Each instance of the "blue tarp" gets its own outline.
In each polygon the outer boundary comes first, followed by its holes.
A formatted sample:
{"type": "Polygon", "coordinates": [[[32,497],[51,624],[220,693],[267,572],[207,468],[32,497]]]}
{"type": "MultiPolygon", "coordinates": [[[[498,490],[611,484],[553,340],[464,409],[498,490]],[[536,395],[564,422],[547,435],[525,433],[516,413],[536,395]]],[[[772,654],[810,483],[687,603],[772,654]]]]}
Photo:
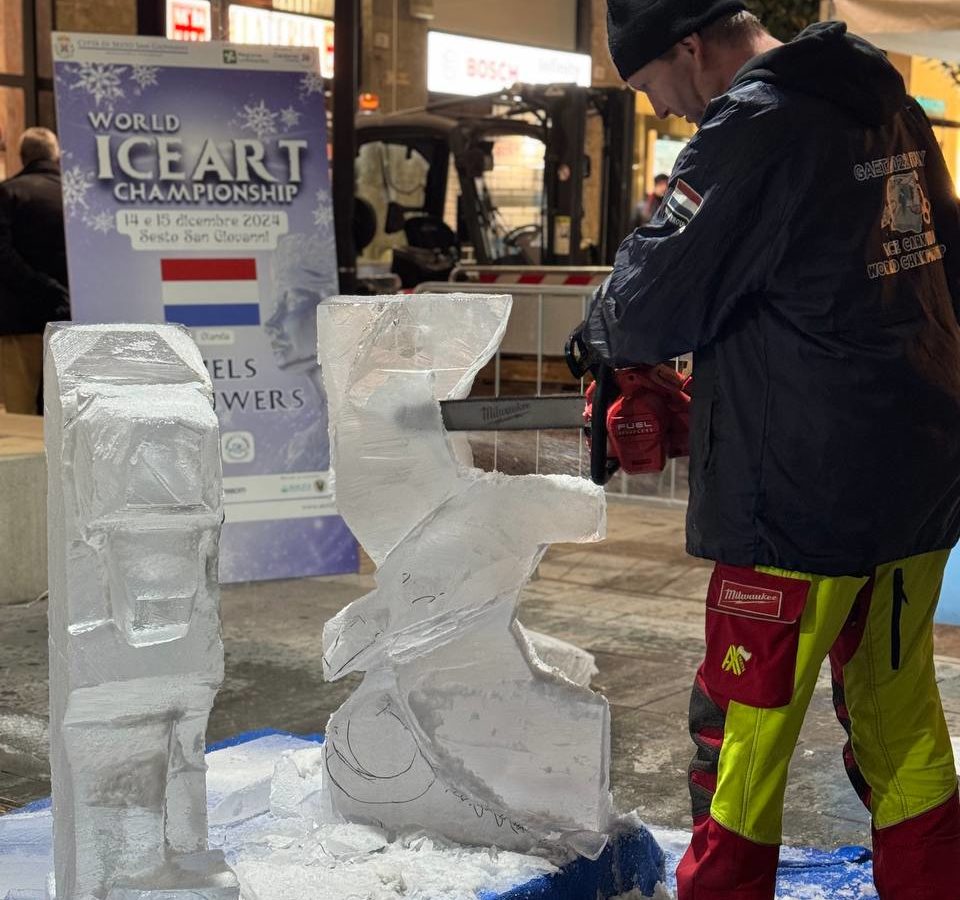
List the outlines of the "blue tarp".
{"type": "Polygon", "coordinates": [[[502,893],[480,892],[477,900],[576,900],[609,898],[637,889],[645,896],[652,896],[657,886],[666,876],[664,865],[665,856],[650,832],[641,827],[616,836],[597,861],[579,859],[569,864],[558,874],[539,878],[502,893]]]}
{"type": "Polygon", "coordinates": [[[945,574],[937,616],[937,622],[943,624],[960,625],[960,551],[954,551],[949,559],[945,574]]]}
{"type": "MultiPolygon", "coordinates": [[[[781,855],[777,886],[777,900],[863,900],[877,896],[873,886],[871,856],[870,851],[861,847],[846,847],[835,851],[795,848],[784,848],[781,855]]],[[[685,843],[678,832],[663,832],[653,829],[654,836],[659,839],[665,850],[669,890],[675,891],[676,883],[674,873],[685,843]]]]}

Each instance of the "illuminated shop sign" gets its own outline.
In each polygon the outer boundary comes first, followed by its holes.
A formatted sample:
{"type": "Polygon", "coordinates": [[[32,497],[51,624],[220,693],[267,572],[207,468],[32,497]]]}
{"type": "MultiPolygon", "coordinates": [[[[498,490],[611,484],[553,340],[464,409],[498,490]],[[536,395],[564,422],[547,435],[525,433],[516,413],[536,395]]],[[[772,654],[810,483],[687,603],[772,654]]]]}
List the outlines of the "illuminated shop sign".
{"type": "Polygon", "coordinates": [[[334,73],[334,23],[330,20],[232,4],[229,8],[229,40],[234,43],[282,46],[317,47],[320,51],[321,74],[327,78],[332,78],[334,73]]]}
{"type": "Polygon", "coordinates": [[[166,9],[166,35],[167,39],[190,41],[210,41],[212,36],[211,23],[211,3],[207,0],[167,0],[166,9]]]}
{"type": "Polygon", "coordinates": [[[570,83],[586,86],[591,85],[591,60],[588,55],[478,39],[430,31],[428,38],[428,90],[432,92],[473,96],[492,93],[518,82],[537,84],[570,83]]]}

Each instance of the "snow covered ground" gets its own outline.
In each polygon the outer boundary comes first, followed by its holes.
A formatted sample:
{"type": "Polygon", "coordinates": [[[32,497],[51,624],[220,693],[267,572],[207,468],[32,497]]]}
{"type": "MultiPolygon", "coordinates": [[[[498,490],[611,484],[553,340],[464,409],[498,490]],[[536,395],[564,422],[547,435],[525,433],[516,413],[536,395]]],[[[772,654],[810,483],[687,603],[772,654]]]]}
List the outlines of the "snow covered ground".
{"type": "MultiPolygon", "coordinates": [[[[637,885],[636,869],[644,872],[652,890],[657,865],[655,845],[636,820],[626,821],[617,852],[605,854],[597,865],[578,860],[565,851],[522,854],[486,848],[460,846],[426,832],[389,833],[379,827],[341,823],[324,804],[319,788],[322,775],[322,747],[315,741],[272,733],[247,742],[214,751],[208,757],[208,800],[211,846],[222,848],[240,880],[243,900],[483,900],[493,900],[545,876],[573,877],[564,867],[593,866],[594,878],[619,885],[637,885]],[[618,868],[622,862],[626,874],[622,880],[618,868]]],[[[32,810],[0,817],[0,900],[48,900],[46,881],[52,866],[50,806],[42,803],[32,810]]],[[[549,897],[550,893],[534,893],[531,897],[549,897]]]]}
{"type": "MultiPolygon", "coordinates": [[[[526,896],[539,900],[553,897],[545,876],[569,877],[577,862],[564,853],[515,854],[490,848],[462,847],[423,831],[392,835],[377,827],[336,823],[319,795],[322,750],[316,741],[274,734],[212,752],[209,757],[208,787],[211,845],[222,847],[241,880],[243,900],[491,900],[518,895],[511,892],[522,885],[536,885],[526,896]]],[[[777,900],[862,900],[876,896],[867,852],[854,847],[833,853],[797,848],[783,849],[777,900]]],[[[52,866],[50,809],[41,804],[31,811],[0,817],[0,900],[47,900],[46,877],[52,866]]],[[[687,831],[650,828],[666,857],[667,883],[652,891],[657,900],[671,900],[675,884],[672,874],[690,838],[687,831]]],[[[640,900],[650,895],[635,890],[597,894],[610,900],[640,900]]],[[[638,835],[643,827],[638,818],[629,814],[620,821],[624,835],[638,835]]],[[[649,873],[655,862],[640,855],[649,873]]],[[[630,876],[630,872],[617,872],[613,880],[630,876]]],[[[953,742],[960,758],[960,737],[953,742]]],[[[579,896],[558,890],[556,896],[579,896]]]]}

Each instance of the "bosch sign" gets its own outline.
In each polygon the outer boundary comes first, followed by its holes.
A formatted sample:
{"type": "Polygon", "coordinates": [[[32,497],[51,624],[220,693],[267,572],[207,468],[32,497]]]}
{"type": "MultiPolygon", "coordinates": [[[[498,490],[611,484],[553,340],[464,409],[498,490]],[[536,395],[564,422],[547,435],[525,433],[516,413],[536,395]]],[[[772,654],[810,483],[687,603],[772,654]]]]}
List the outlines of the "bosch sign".
{"type": "Polygon", "coordinates": [[[588,55],[471,38],[439,32],[430,32],[428,38],[428,88],[431,92],[475,96],[494,92],[518,82],[535,84],[568,83],[589,86],[591,82],[591,61],[588,55]]]}
{"type": "Polygon", "coordinates": [[[520,70],[516,65],[502,60],[468,57],[466,61],[466,68],[469,79],[482,79],[495,82],[495,88],[513,84],[520,81],[520,70]]]}

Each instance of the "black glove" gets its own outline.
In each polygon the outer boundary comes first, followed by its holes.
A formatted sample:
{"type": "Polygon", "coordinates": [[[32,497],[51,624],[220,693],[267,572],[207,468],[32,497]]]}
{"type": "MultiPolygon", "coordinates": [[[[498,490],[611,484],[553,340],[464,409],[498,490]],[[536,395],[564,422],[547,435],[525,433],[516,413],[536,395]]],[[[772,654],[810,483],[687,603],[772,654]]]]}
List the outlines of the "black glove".
{"type": "Polygon", "coordinates": [[[596,369],[600,362],[585,339],[583,334],[586,324],[586,320],[576,327],[568,338],[565,345],[565,353],[567,364],[574,378],[581,379],[590,371],[596,376],[596,369]]]}

